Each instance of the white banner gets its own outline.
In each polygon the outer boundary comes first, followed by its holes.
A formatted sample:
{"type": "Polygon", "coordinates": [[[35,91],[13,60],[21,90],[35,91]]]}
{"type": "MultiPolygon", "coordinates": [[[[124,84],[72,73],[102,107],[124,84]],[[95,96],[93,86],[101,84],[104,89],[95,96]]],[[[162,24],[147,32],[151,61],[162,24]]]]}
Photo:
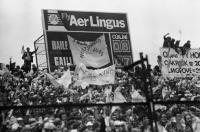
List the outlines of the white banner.
{"type": "Polygon", "coordinates": [[[46,76],[50,81],[53,85],[55,87],[59,87],[60,85],[51,74],[47,73],[44,73],[46,76]]]}
{"type": "Polygon", "coordinates": [[[115,78],[115,65],[110,66],[106,68],[95,70],[93,70],[87,69],[85,65],[83,64],[82,64],[77,68],[76,69],[76,73],[78,73],[78,81],[80,81],[85,82],[89,84],[100,85],[110,84],[114,84],[115,78]]]}
{"type": "Polygon", "coordinates": [[[68,39],[70,46],[70,48],[72,53],[73,59],[75,65],[79,65],[82,63],[86,65],[87,66],[89,66],[97,68],[101,67],[109,63],[110,62],[110,58],[109,57],[106,43],[105,38],[105,36],[103,35],[96,39],[96,41],[80,41],[76,40],[70,36],[68,34],[68,39]]]}
{"type": "Polygon", "coordinates": [[[58,83],[64,85],[65,88],[68,89],[68,87],[71,83],[72,82],[71,79],[72,78],[70,72],[69,68],[66,72],[64,72],[63,76],[57,80],[58,83]]]}
{"type": "Polygon", "coordinates": [[[190,49],[184,56],[177,53],[176,52],[174,49],[170,48],[161,48],[160,51],[162,59],[162,73],[164,76],[179,77],[191,76],[196,75],[200,75],[200,49],[190,49]]]}

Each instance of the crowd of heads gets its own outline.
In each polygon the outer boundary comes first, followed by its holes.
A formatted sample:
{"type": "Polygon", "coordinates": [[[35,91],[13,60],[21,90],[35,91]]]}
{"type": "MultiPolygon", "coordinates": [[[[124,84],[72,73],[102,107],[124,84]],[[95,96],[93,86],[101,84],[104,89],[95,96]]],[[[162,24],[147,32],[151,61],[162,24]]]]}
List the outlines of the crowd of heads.
{"type": "MultiPolygon", "coordinates": [[[[31,71],[27,73],[19,66],[17,66],[11,69],[8,67],[0,77],[0,106],[26,106],[33,105],[31,106],[46,105],[59,105],[79,103],[86,103],[84,104],[92,103],[97,104],[117,102],[121,102],[122,97],[124,102],[145,102],[146,100],[144,85],[142,74],[142,68],[138,66],[131,72],[125,71],[121,69],[117,69],[116,72],[115,84],[109,84],[100,86],[94,85],[89,85],[84,88],[80,86],[76,86],[73,77],[75,71],[71,70],[72,82],[67,89],[63,85],[55,86],[51,81],[51,79],[46,76],[47,69],[40,70],[33,64],[31,71]]],[[[44,107],[45,110],[39,110],[41,113],[35,112],[38,109],[14,109],[11,113],[11,109],[0,111],[3,113],[1,125],[1,130],[5,129],[8,131],[25,131],[31,130],[33,131],[46,130],[50,129],[55,131],[59,131],[62,125],[62,130],[71,131],[83,131],[87,132],[92,131],[100,131],[102,119],[107,119],[105,130],[108,132],[117,131],[117,129],[122,129],[119,131],[128,131],[131,129],[136,129],[133,131],[138,131],[142,129],[151,129],[142,123],[137,124],[135,121],[139,122],[139,120],[144,118],[144,122],[148,122],[148,117],[145,111],[149,109],[144,109],[140,106],[136,107],[123,108],[111,106],[106,108],[95,107],[89,108],[76,108],[80,115],[76,115],[77,117],[73,117],[74,108],[62,109],[63,115],[67,116],[66,123],[63,123],[62,118],[59,114],[60,108],[48,109],[44,107]],[[78,118],[71,124],[68,118],[78,118]],[[91,117],[93,121],[87,121],[84,119],[91,117]],[[95,114],[99,114],[98,119],[95,114]],[[131,116],[127,116],[127,114],[131,114],[131,116]],[[46,112],[50,110],[50,113],[46,112]]],[[[55,80],[62,77],[64,73],[67,69],[61,67],[50,73],[55,80]]]]}
{"type": "Polygon", "coordinates": [[[180,104],[162,105],[156,105],[156,109],[155,113],[157,125],[158,130],[162,130],[168,132],[198,132],[200,129],[200,108],[199,104],[195,104],[189,103],[191,104],[180,104]]]}
{"type": "MultiPolygon", "coordinates": [[[[114,97],[118,90],[125,100],[124,102],[145,102],[147,98],[146,97],[146,93],[150,96],[151,91],[147,91],[147,88],[144,88],[145,84],[143,79],[144,75],[144,70],[139,66],[137,66],[133,69],[126,71],[122,69],[116,69],[116,84],[111,84],[99,86],[95,85],[90,85],[84,88],[80,86],[75,86],[72,78],[72,82],[69,86],[67,90],[64,86],[60,86],[56,87],[52,84],[50,80],[44,73],[46,73],[47,69],[40,70],[35,66],[33,64],[31,72],[27,73],[21,68],[17,66],[13,69],[2,74],[0,80],[1,87],[0,96],[1,106],[16,106],[39,105],[69,104],[70,103],[93,103],[95,104],[110,103],[114,102],[114,97]]],[[[171,78],[162,76],[161,71],[157,65],[152,69],[150,69],[150,75],[151,85],[153,96],[153,101],[188,101],[198,100],[200,96],[199,86],[199,77],[171,78]]],[[[15,124],[21,122],[21,117],[24,121],[25,117],[29,117],[26,123],[23,121],[25,129],[26,127],[32,127],[27,129],[35,129],[36,126],[43,130],[47,126],[53,122],[54,129],[60,128],[56,126],[56,121],[62,119],[55,117],[58,115],[54,112],[53,114],[48,114],[48,122],[46,117],[40,113],[40,116],[34,112],[29,112],[28,116],[26,115],[28,110],[23,111],[24,113],[20,115],[14,112],[13,112],[11,117],[8,116],[10,111],[7,110],[5,113],[6,120],[7,117],[7,124],[2,126],[4,129],[5,125],[7,129],[12,129],[12,120],[14,119],[15,124]],[[38,125],[38,122],[42,122],[42,126],[38,125]],[[32,122],[34,127],[29,126],[32,122]],[[34,120],[33,122],[30,120],[34,120]]],[[[55,80],[61,77],[66,70],[62,67],[51,73],[55,80]]],[[[133,124],[137,126],[133,131],[141,131],[145,123],[145,119],[149,121],[148,116],[144,118],[144,124],[138,125],[134,124],[136,118],[134,115],[132,126],[133,124]]],[[[137,114],[137,106],[133,109],[121,109],[125,115],[128,111],[133,114],[136,112],[137,114]]],[[[105,109],[101,109],[99,114],[103,117],[103,113],[106,113],[106,111],[112,110],[112,107],[105,109]]],[[[129,122],[118,121],[113,124],[124,124],[121,126],[125,126],[129,122]]],[[[138,113],[138,118],[143,119],[144,114],[138,113]]],[[[76,127],[72,127],[67,126],[65,130],[72,130],[76,127]]],[[[81,111],[82,114],[86,114],[84,109],[79,108],[79,112],[81,111]]],[[[82,122],[82,128],[84,123],[86,127],[87,125],[91,125],[91,122],[88,123],[82,122]]],[[[71,110],[64,110],[65,113],[71,113],[72,108],[71,110]]],[[[75,71],[71,70],[71,74],[73,77],[74,72],[75,71]]],[[[112,125],[107,128],[112,132],[111,127],[112,125]]],[[[150,129],[150,126],[146,127],[145,125],[145,129],[150,129]]],[[[97,108],[92,108],[94,113],[97,108]]],[[[116,112],[108,112],[110,115],[116,112]]],[[[17,125],[20,129],[24,128],[17,125]]],[[[69,117],[69,114],[65,114],[69,117]]],[[[96,123],[92,123],[93,126],[96,123]]],[[[55,109],[52,110],[59,111],[55,109]]],[[[96,127],[94,128],[101,129],[96,127]]]]}
{"type": "MultiPolygon", "coordinates": [[[[74,103],[106,103],[114,101],[114,94],[118,91],[120,92],[127,102],[139,101],[144,102],[146,101],[144,85],[144,83],[142,80],[141,68],[136,66],[136,72],[131,73],[126,71],[120,70],[121,69],[116,70],[116,79],[115,77],[116,84],[110,84],[98,86],[99,85],[89,85],[84,88],[76,84],[73,78],[74,71],[71,71],[72,78],[72,82],[67,88],[61,85],[57,86],[54,85],[45,73],[47,72],[47,69],[39,70],[33,64],[32,69],[29,73],[27,73],[17,65],[12,71],[8,71],[3,74],[0,79],[0,84],[1,88],[0,93],[2,96],[0,97],[1,105],[13,106],[14,105],[20,106],[27,105],[36,105],[51,104],[74,103]]],[[[66,69],[60,68],[49,74],[56,80],[62,77],[66,69]]]]}
{"type": "Polygon", "coordinates": [[[161,77],[155,76],[152,79],[152,80],[153,100],[157,102],[158,101],[198,101],[200,96],[200,79],[198,76],[188,77],[181,77],[177,78],[173,77],[167,77],[159,76],[161,77]]]}
{"type": "Polygon", "coordinates": [[[2,111],[1,118],[1,125],[0,130],[7,132],[25,132],[29,131],[34,132],[129,132],[133,131],[136,132],[151,131],[151,127],[150,122],[148,115],[148,110],[146,106],[139,106],[124,106],[123,107],[117,106],[110,106],[76,107],[69,107],[71,106],[52,108],[54,107],[42,108],[18,109],[6,110],[2,111]]]}
{"type": "MultiPolygon", "coordinates": [[[[166,101],[198,101],[200,96],[200,79],[198,76],[181,78],[169,77],[162,76],[160,66],[156,66],[152,69],[143,65],[125,69],[116,69],[115,74],[115,84],[97,85],[88,85],[84,87],[76,83],[74,67],[61,67],[52,72],[48,72],[48,69],[38,69],[34,63],[28,71],[24,66],[13,66],[10,63],[0,74],[0,106],[33,106],[44,105],[40,108],[35,108],[9,109],[1,111],[1,130],[12,131],[33,131],[70,132],[102,132],[103,130],[107,132],[124,132],[129,131],[140,132],[151,131],[151,124],[149,120],[148,109],[146,105],[123,107],[118,106],[74,107],[52,107],[46,108],[45,105],[49,105],[82,104],[94,104],[117,103],[131,102],[134,103],[150,101],[151,99],[155,102],[166,101]],[[52,81],[52,79],[55,81],[62,77],[66,70],[70,70],[71,76],[71,82],[67,88],[62,85],[56,86],[52,81]],[[48,73],[52,78],[47,77],[49,76],[45,73],[48,73]]],[[[167,132],[172,132],[179,131],[180,126],[180,132],[188,130],[195,130],[194,126],[198,124],[198,119],[200,115],[193,113],[198,112],[198,107],[194,106],[186,107],[189,109],[183,109],[182,105],[179,110],[177,105],[171,105],[167,106],[156,108],[155,118],[159,129],[166,129],[167,132]],[[192,125],[188,125],[189,114],[192,120],[195,120],[192,125]],[[182,119],[176,119],[180,117],[182,119]]],[[[190,47],[190,43],[189,41],[182,47],[179,46],[180,40],[176,41],[165,34],[163,48],[173,48],[179,54],[184,55],[190,47]]],[[[161,58],[157,57],[159,61],[161,58]]]]}

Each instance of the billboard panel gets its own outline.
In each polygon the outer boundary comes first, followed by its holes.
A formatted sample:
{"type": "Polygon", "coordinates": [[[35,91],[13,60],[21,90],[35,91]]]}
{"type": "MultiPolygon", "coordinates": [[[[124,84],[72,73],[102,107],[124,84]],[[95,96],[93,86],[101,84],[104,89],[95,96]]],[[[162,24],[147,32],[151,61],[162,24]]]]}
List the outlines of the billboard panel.
{"type": "MultiPolygon", "coordinates": [[[[57,10],[42,10],[43,29],[45,36],[47,53],[48,65],[50,71],[52,71],[60,66],[66,66],[67,63],[71,63],[74,64],[74,56],[72,56],[72,52],[74,52],[69,45],[69,41],[67,36],[70,36],[76,40],[77,42],[86,44],[90,43],[94,43],[101,35],[105,36],[105,43],[106,45],[110,62],[107,62],[107,64],[103,64],[103,66],[99,67],[93,67],[96,68],[102,68],[114,64],[118,67],[123,67],[121,66],[129,65],[133,63],[133,59],[131,47],[130,36],[128,29],[127,16],[125,13],[114,13],[92,12],[69,11],[57,10]]],[[[91,48],[94,49],[96,48],[91,48]]]]}

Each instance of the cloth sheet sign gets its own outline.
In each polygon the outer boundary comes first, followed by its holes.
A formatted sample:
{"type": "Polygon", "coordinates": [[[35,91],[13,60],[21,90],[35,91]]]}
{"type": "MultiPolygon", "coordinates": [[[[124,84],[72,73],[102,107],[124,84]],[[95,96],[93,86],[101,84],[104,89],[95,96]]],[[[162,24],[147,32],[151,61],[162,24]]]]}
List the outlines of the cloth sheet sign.
{"type": "Polygon", "coordinates": [[[91,70],[86,68],[86,67],[83,63],[79,65],[77,69],[76,67],[77,78],[79,82],[80,81],[85,82],[89,84],[100,85],[110,84],[114,84],[115,78],[115,65],[112,65],[108,67],[96,70],[91,70]]]}
{"type": "Polygon", "coordinates": [[[200,75],[200,49],[191,49],[184,55],[178,54],[174,49],[170,48],[161,48],[160,51],[162,59],[161,61],[162,69],[162,73],[164,76],[179,77],[192,76],[196,75],[200,75]]]}
{"type": "Polygon", "coordinates": [[[105,36],[103,35],[99,37],[94,41],[80,41],[76,40],[70,36],[68,34],[68,39],[72,53],[73,58],[74,62],[75,65],[79,65],[82,63],[86,65],[86,66],[90,66],[95,68],[99,68],[109,63],[110,62],[110,58],[109,57],[106,43],[105,38],[105,36]]]}

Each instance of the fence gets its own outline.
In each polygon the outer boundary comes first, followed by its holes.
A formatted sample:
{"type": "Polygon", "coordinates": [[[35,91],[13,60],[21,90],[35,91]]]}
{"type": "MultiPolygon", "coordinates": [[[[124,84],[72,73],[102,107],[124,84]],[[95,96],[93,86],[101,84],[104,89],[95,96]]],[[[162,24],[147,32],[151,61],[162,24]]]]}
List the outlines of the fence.
{"type": "MultiPolygon", "coordinates": [[[[58,127],[65,126],[61,128],[64,132],[64,128],[73,130],[77,129],[80,131],[87,131],[89,129],[94,129],[101,132],[105,130],[109,132],[120,130],[129,131],[136,131],[134,132],[145,131],[160,132],[161,127],[165,126],[166,131],[177,131],[182,129],[186,129],[188,124],[186,122],[186,126],[181,126],[181,122],[183,124],[180,119],[184,118],[185,122],[190,121],[192,117],[200,117],[200,105],[199,101],[158,101],[154,100],[151,84],[150,71],[149,72],[150,67],[147,56],[145,59],[141,53],[140,55],[140,60],[131,66],[129,67],[125,67],[125,71],[126,70],[139,64],[143,67],[142,80],[144,83],[146,102],[142,103],[136,103],[132,102],[124,103],[108,103],[104,104],[100,103],[96,104],[87,103],[71,103],[59,104],[43,105],[21,106],[0,106],[1,116],[1,130],[6,129],[8,130],[12,128],[7,120],[20,123],[23,118],[23,124],[29,124],[27,129],[31,129],[35,131],[45,127],[45,121],[53,120],[54,124],[50,126],[58,127]],[[162,125],[169,120],[167,119],[171,120],[169,124],[162,125]],[[63,120],[66,123],[63,126],[63,120]],[[107,125],[110,120],[110,126],[107,125]],[[88,128],[92,124],[92,128],[88,128]],[[13,114],[16,118],[12,117],[13,114]],[[108,117],[110,119],[108,122],[108,117]]],[[[190,126],[193,130],[192,126],[190,126]]]]}

